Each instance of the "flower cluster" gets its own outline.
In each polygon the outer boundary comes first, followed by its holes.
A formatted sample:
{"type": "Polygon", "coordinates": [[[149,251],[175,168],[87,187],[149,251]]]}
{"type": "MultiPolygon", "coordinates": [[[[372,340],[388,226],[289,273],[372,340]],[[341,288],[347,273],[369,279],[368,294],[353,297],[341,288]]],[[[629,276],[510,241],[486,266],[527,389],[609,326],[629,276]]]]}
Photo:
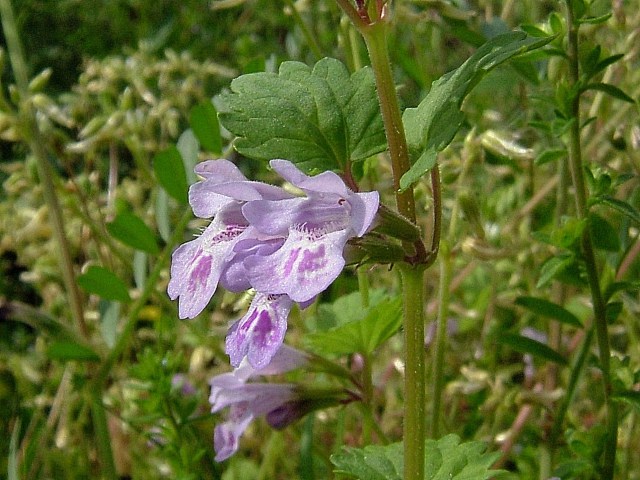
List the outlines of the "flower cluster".
{"type": "MultiPolygon", "coordinates": [[[[210,380],[211,394],[209,400],[212,406],[212,412],[215,413],[226,407],[230,407],[226,421],[216,426],[214,433],[214,445],[216,452],[216,461],[222,461],[228,458],[237,451],[239,438],[254,418],[261,416],[279,416],[280,411],[296,399],[296,384],[247,383],[252,379],[259,376],[281,374],[303,366],[309,361],[302,352],[283,345],[275,353],[270,363],[264,368],[259,370],[253,369],[246,359],[232,372],[219,375],[210,380]]],[[[274,426],[286,426],[283,424],[278,424],[274,426]]],[[[292,417],[292,421],[298,417],[292,417]]]]}
{"type": "Polygon", "coordinates": [[[283,374],[304,367],[324,371],[318,358],[282,344],[275,353],[269,364],[261,369],[254,369],[246,358],[231,372],[218,375],[210,381],[211,389],[210,399],[212,413],[216,413],[223,409],[228,408],[226,420],[215,427],[214,434],[214,445],[216,453],[216,461],[220,462],[230,457],[238,450],[240,437],[255,418],[264,417],[270,426],[277,429],[283,428],[314,410],[351,402],[358,398],[353,393],[343,388],[310,388],[290,383],[267,383],[259,381],[259,377],[283,374]]]}
{"type": "Polygon", "coordinates": [[[197,164],[195,171],[204,179],[190,187],[189,201],[196,216],[214,219],[198,238],[182,245],[173,253],[168,294],[173,299],[179,298],[179,314],[181,318],[193,318],[203,310],[220,284],[228,290],[238,292],[252,288],[257,292],[246,314],[232,325],[226,338],[226,350],[234,367],[239,366],[245,356],[252,367],[259,370],[267,366],[282,344],[286,330],[288,313],[295,302],[305,308],[338,277],[345,264],[343,249],[350,238],[363,236],[371,227],[379,205],[378,192],[353,193],[338,175],[331,171],[308,177],[287,160],[271,160],[270,165],[281,177],[302,192],[303,196],[296,196],[279,187],[248,180],[233,163],[226,160],[212,160],[197,164]]]}

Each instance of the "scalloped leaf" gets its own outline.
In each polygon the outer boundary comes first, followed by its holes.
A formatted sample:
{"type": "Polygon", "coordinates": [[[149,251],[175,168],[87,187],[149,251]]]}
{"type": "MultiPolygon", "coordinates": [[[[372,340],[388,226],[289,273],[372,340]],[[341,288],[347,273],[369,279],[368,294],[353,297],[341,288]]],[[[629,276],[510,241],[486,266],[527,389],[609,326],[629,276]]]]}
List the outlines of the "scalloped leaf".
{"type": "Polygon", "coordinates": [[[288,159],[305,171],[341,169],[350,161],[362,160],[386,149],[386,139],[375,88],[375,80],[371,68],[364,68],[351,75],[340,61],[330,58],[323,58],[312,68],[300,62],[289,61],[282,63],[277,74],[264,72],[241,75],[230,84],[232,92],[220,95],[219,118],[224,127],[239,137],[233,142],[236,150],[246,156],[263,160],[278,158],[288,159]]]}
{"type": "Polygon", "coordinates": [[[312,333],[307,336],[307,346],[318,353],[326,354],[345,355],[357,352],[369,355],[373,353],[375,349],[399,330],[402,322],[402,303],[400,297],[384,300],[364,311],[365,317],[355,316],[349,321],[326,331],[312,333]]]}
{"type": "MultiPolygon", "coordinates": [[[[451,434],[437,440],[425,440],[425,480],[486,480],[502,472],[498,470],[491,470],[491,466],[499,456],[499,453],[485,453],[486,445],[481,442],[474,441],[461,444],[458,436],[451,434]]],[[[385,446],[368,446],[361,449],[348,447],[344,447],[340,452],[331,456],[332,463],[337,467],[335,472],[362,480],[402,480],[403,474],[403,443],[396,443],[385,446]]]]}

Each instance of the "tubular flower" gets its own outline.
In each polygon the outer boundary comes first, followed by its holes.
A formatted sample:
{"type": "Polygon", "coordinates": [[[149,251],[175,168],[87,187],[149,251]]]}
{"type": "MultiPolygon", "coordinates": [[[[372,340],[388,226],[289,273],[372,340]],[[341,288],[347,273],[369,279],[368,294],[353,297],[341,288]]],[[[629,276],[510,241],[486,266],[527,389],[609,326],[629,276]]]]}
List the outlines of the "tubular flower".
{"type": "Polygon", "coordinates": [[[282,345],[273,357],[271,363],[261,369],[255,369],[246,360],[232,372],[216,376],[210,381],[211,389],[210,401],[213,414],[229,406],[229,411],[226,421],[216,426],[214,433],[214,445],[216,452],[216,461],[224,461],[237,451],[240,437],[254,418],[276,414],[282,426],[296,420],[299,416],[286,415],[285,411],[289,405],[297,399],[297,386],[292,384],[247,383],[250,379],[264,375],[274,375],[284,373],[306,365],[308,361],[307,356],[301,351],[282,345]]]}
{"type": "MultiPolygon", "coordinates": [[[[240,291],[250,287],[246,280],[229,271],[238,252],[233,249],[241,240],[258,239],[256,234],[242,214],[242,206],[248,201],[260,199],[284,199],[292,196],[282,189],[266,184],[247,180],[237,167],[227,160],[212,160],[197,165],[194,171],[205,179],[191,186],[189,193],[189,201],[195,215],[202,218],[214,217],[214,219],[198,238],[182,245],[172,253],[171,278],[168,287],[168,293],[171,299],[179,299],[179,318],[193,318],[203,310],[215,292],[220,281],[229,289],[240,291]]],[[[268,245],[270,240],[263,237],[262,241],[268,245]]]]}
{"type": "Polygon", "coordinates": [[[216,160],[200,163],[195,171],[204,179],[190,187],[189,201],[196,216],[214,219],[198,238],[179,247],[173,254],[168,294],[173,299],[179,298],[179,314],[181,318],[193,318],[203,310],[220,284],[232,292],[254,288],[257,293],[246,315],[232,325],[226,341],[226,349],[235,367],[246,357],[257,370],[267,365],[282,343],[286,331],[288,314],[295,301],[305,307],[338,277],[345,265],[344,250],[349,239],[363,236],[371,227],[379,205],[378,192],[353,193],[336,173],[328,172],[308,177],[287,160],[271,160],[270,165],[282,178],[300,190],[305,196],[295,196],[278,187],[248,180],[230,161],[216,160]]]}

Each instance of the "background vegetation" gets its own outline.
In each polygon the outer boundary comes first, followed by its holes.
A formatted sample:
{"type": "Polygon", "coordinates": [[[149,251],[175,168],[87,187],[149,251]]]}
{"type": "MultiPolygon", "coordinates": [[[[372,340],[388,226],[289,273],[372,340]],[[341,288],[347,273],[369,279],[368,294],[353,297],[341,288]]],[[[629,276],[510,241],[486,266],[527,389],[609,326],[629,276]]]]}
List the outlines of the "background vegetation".
{"type": "MultiPolygon", "coordinates": [[[[243,438],[240,453],[222,465],[213,462],[212,429],[219,417],[209,414],[208,379],[229,369],[223,349],[226,326],[245,309],[248,299],[219,291],[205,313],[190,321],[177,321],[176,306],[166,298],[169,254],[202,226],[162,182],[158,158],[175,146],[185,165],[223,155],[236,161],[250,178],[274,179],[263,163],[233,152],[231,135],[222,128],[222,144],[203,142],[193,110],[226,89],[234,76],[257,71],[274,71],[286,59],[312,64],[324,56],[340,58],[352,72],[369,63],[363,42],[333,1],[201,0],[166,1],[22,0],[13,4],[31,83],[21,92],[15,61],[4,48],[0,57],[0,390],[0,475],[11,479],[60,478],[238,478],[333,478],[329,456],[343,446],[399,440],[402,432],[401,341],[396,335],[367,360],[374,376],[369,408],[387,439],[363,426],[363,413],[354,405],[314,413],[282,432],[257,422],[243,438]],[[57,207],[62,230],[55,225],[57,207]]],[[[462,106],[467,118],[453,144],[439,156],[443,185],[443,264],[427,271],[428,369],[435,365],[435,318],[439,308],[448,313],[443,366],[427,380],[442,387],[442,404],[427,406],[440,412],[431,433],[482,441],[501,454],[497,464],[518,478],[598,478],[603,458],[606,408],[581,241],[584,228],[591,229],[607,312],[613,391],[619,405],[616,478],[640,478],[638,411],[640,404],[640,299],[637,286],[640,275],[640,126],[637,103],[640,93],[640,11],[634,1],[587,1],[579,37],[580,70],[591,87],[582,93],[581,144],[589,197],[589,223],[580,217],[566,166],[571,90],[564,2],[551,1],[405,1],[393,2],[395,28],[389,42],[402,107],[416,107],[435,79],[464,62],[485,40],[522,25],[558,36],[544,51],[531,54],[493,72],[475,88],[462,106]],[[437,295],[443,281],[450,298],[437,295]],[[536,299],[563,306],[561,312],[536,299]]],[[[342,308],[355,308],[358,277],[349,269],[312,308],[292,315],[286,343],[314,350],[313,333],[340,325],[342,308]]],[[[358,175],[364,188],[382,191],[384,204],[392,205],[390,168],[383,154],[367,159],[358,175]]],[[[396,295],[399,283],[394,270],[378,266],[367,271],[373,296],[396,295]]],[[[416,185],[422,225],[432,209],[427,182],[416,185]]],[[[358,354],[336,359],[356,373],[362,362],[358,354]]]]}

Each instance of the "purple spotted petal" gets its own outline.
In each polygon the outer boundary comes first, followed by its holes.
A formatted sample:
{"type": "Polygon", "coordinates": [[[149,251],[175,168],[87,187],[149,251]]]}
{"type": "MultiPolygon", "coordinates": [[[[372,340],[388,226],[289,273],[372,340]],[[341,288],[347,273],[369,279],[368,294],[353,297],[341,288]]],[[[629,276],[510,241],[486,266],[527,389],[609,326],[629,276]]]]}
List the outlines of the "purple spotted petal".
{"type": "Polygon", "coordinates": [[[285,239],[281,237],[267,238],[252,234],[249,230],[254,230],[253,227],[249,227],[235,245],[233,261],[229,263],[228,267],[224,270],[220,279],[220,284],[229,291],[236,292],[240,292],[252,288],[243,260],[250,256],[263,256],[271,254],[281,247],[285,239]]]}
{"type": "Polygon", "coordinates": [[[193,318],[203,310],[215,292],[219,279],[229,259],[233,254],[233,248],[235,243],[246,228],[244,225],[227,225],[217,218],[208,226],[200,237],[177,248],[172,254],[171,275],[167,290],[171,300],[179,299],[179,318],[193,318]]]}
{"type": "Polygon", "coordinates": [[[319,230],[307,230],[302,225],[292,229],[284,245],[273,254],[265,257],[249,257],[244,262],[252,284],[257,291],[273,294],[286,294],[293,300],[297,302],[307,302],[326,289],[337,277],[343,269],[345,262],[342,253],[349,236],[348,230],[342,230],[326,233],[319,230]]]}
{"type": "Polygon", "coordinates": [[[230,357],[230,362],[236,368],[245,356],[253,367],[258,370],[267,366],[282,344],[287,327],[287,318],[292,305],[291,299],[282,295],[267,295],[258,292],[252,302],[247,313],[230,328],[226,340],[226,352],[230,357]]]}

